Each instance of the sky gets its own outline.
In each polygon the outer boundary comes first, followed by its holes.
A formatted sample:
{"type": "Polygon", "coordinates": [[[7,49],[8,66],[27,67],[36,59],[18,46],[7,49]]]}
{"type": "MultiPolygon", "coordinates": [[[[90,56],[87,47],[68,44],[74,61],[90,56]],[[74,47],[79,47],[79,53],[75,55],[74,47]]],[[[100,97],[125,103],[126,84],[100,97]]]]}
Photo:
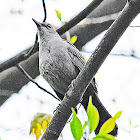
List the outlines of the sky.
{"type": "MultiPolygon", "coordinates": [[[[139,38],[140,28],[129,27],[115,46],[111,53],[105,61],[101,67],[96,75],[96,79],[98,87],[99,95],[100,99],[109,111],[113,116],[119,111],[123,111],[121,118],[117,122],[119,129],[117,140],[123,140],[125,139],[130,140],[139,140],[140,122],[140,112],[139,108],[140,104],[139,100],[140,98],[140,93],[139,95],[140,87],[139,85],[140,81],[140,60],[133,57],[127,56],[119,56],[115,54],[122,54],[131,55],[133,50],[136,56],[140,57],[140,48],[139,46],[140,42],[139,38]]],[[[41,1],[33,0],[11,0],[9,1],[0,1],[0,39],[1,43],[0,50],[0,62],[4,61],[14,56],[18,53],[32,45],[35,39],[36,32],[37,30],[31,18],[34,18],[40,22],[44,19],[42,5],[41,1]]],[[[12,140],[10,139],[19,140],[35,140],[35,137],[29,135],[30,123],[34,115],[39,112],[50,114],[52,114],[56,107],[60,103],[39,89],[31,82],[24,86],[20,92],[12,95],[0,108],[0,138],[3,140],[12,140]]],[[[46,0],[47,16],[47,21],[57,27],[61,26],[60,22],[56,16],[55,9],[61,12],[63,20],[68,21],[78,13],[92,1],[90,0],[79,0],[75,1],[73,0],[69,1],[61,0],[46,0]]],[[[100,41],[103,36],[105,32],[88,43],[84,46],[84,50],[88,53],[83,53],[87,60],[91,53],[96,47],[100,41]]],[[[63,140],[72,140],[73,138],[69,128],[69,124],[67,124],[63,131],[63,140]]],[[[45,80],[39,75],[35,80],[43,87],[53,92],[45,80]]],[[[140,16],[138,16],[130,25],[139,26],[140,20],[140,16]]],[[[85,114],[81,106],[78,115],[82,121],[84,118],[85,114]]]]}

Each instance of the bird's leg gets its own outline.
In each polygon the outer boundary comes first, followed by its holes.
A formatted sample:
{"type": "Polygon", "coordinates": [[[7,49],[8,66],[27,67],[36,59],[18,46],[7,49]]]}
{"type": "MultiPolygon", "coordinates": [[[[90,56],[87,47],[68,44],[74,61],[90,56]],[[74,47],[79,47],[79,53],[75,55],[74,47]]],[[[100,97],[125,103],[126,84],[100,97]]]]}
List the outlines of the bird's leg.
{"type": "MultiPolygon", "coordinates": [[[[68,89],[72,90],[73,89],[76,82],[76,79],[73,79],[71,83],[68,87],[68,89]]],[[[70,93],[72,92],[67,92],[66,95],[68,97],[70,97],[70,93]]],[[[82,102],[83,98],[81,98],[80,100],[80,104],[82,102]]]]}
{"type": "Polygon", "coordinates": [[[58,105],[54,111],[53,112],[54,115],[56,111],[59,111],[60,113],[59,108],[61,105],[62,104],[58,104],[58,105]]]}
{"type": "Polygon", "coordinates": [[[76,79],[73,79],[71,83],[68,87],[69,89],[74,87],[74,86],[76,79]]]}
{"type": "MultiPolygon", "coordinates": [[[[73,79],[71,83],[68,87],[68,89],[71,89],[72,90],[75,84],[75,79],[73,79]]],[[[65,96],[70,97],[70,93],[69,95],[70,92],[67,92],[65,96]]]]}

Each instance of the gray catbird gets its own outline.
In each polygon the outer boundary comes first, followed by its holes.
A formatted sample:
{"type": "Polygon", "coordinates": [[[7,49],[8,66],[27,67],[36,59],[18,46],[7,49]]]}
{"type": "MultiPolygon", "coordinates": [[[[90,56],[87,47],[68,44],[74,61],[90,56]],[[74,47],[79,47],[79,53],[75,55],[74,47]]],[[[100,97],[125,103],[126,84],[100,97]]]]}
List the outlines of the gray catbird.
{"type": "MultiPolygon", "coordinates": [[[[54,90],[59,98],[62,100],[64,96],[64,95],[67,91],[70,84],[71,84],[72,80],[76,78],[78,74],[85,64],[86,62],[82,55],[76,47],[69,43],[63,40],[55,30],[50,24],[45,22],[41,23],[40,23],[33,19],[33,20],[37,26],[40,40],[39,43],[39,67],[40,73],[44,78],[50,85],[54,90]]],[[[98,133],[100,128],[105,121],[111,117],[111,116],[102,104],[99,99],[97,93],[97,89],[95,83],[95,79],[93,79],[89,85],[84,95],[83,99],[81,103],[84,107],[86,110],[88,104],[89,96],[92,96],[93,100],[93,104],[95,105],[99,112],[100,118],[99,124],[96,130],[95,131],[96,135],[98,133]]],[[[111,133],[112,135],[116,136],[118,127],[117,128],[117,124],[114,129],[111,133]]]]}

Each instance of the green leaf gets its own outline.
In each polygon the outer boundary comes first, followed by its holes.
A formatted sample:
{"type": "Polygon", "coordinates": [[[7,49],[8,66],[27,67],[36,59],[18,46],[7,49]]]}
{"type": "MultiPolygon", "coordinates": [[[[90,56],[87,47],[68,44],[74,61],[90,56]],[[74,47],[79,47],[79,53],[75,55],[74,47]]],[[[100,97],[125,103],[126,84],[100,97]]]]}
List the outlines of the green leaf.
{"type": "Polygon", "coordinates": [[[92,139],[94,140],[108,140],[104,138],[95,137],[95,138],[92,139]]]}
{"type": "Polygon", "coordinates": [[[70,41],[73,45],[77,40],[77,36],[76,35],[72,37],[70,41]]]}
{"type": "Polygon", "coordinates": [[[136,125],[132,128],[135,128],[139,126],[140,125],[136,125]]]}
{"type": "Polygon", "coordinates": [[[115,119],[113,118],[108,119],[105,123],[104,123],[100,129],[99,134],[108,134],[109,133],[114,129],[115,125],[115,119]]]}
{"type": "Polygon", "coordinates": [[[65,21],[61,22],[64,24],[67,22],[65,21]]]}
{"type": "Polygon", "coordinates": [[[121,116],[122,112],[122,111],[118,112],[117,112],[115,116],[109,119],[104,123],[100,129],[99,134],[107,134],[111,132],[114,128],[115,127],[115,123],[116,119],[117,119],[121,116]]]}
{"type": "Polygon", "coordinates": [[[130,121],[130,126],[132,123],[130,119],[130,121]]]}
{"type": "Polygon", "coordinates": [[[97,128],[99,121],[99,114],[97,109],[92,103],[92,97],[90,96],[88,105],[87,109],[88,121],[89,131],[90,133],[97,128]]]}
{"type": "Polygon", "coordinates": [[[83,131],[85,128],[88,124],[88,122],[84,122],[86,123],[83,125],[83,131]]]}
{"type": "Polygon", "coordinates": [[[106,134],[102,135],[98,134],[95,138],[92,139],[95,140],[115,140],[114,136],[110,135],[111,134],[106,134]]]}
{"type": "Polygon", "coordinates": [[[61,14],[58,10],[54,10],[56,11],[56,14],[60,21],[61,21],[61,14]]]}
{"type": "Polygon", "coordinates": [[[72,109],[73,115],[73,119],[71,123],[70,121],[70,125],[71,129],[73,135],[76,140],[80,140],[83,135],[83,129],[82,125],[80,121],[76,115],[76,113],[74,109],[72,109]]]}
{"type": "Polygon", "coordinates": [[[118,111],[120,112],[117,112],[115,116],[113,117],[115,120],[116,121],[119,117],[120,119],[120,117],[122,113],[122,111],[118,111]]]}

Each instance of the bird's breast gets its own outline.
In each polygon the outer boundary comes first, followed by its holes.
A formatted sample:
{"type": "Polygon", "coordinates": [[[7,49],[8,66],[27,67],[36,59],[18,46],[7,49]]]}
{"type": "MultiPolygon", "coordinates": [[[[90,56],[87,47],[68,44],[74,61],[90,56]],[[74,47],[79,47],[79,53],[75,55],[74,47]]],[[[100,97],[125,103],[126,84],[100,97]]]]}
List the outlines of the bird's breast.
{"type": "Polygon", "coordinates": [[[45,56],[40,56],[40,60],[39,62],[40,68],[40,72],[41,74],[44,78],[50,85],[53,88],[61,93],[65,93],[68,89],[68,87],[73,79],[75,79],[78,73],[75,66],[72,63],[68,56],[64,55],[65,54],[55,53],[51,53],[51,52],[45,56]]]}

